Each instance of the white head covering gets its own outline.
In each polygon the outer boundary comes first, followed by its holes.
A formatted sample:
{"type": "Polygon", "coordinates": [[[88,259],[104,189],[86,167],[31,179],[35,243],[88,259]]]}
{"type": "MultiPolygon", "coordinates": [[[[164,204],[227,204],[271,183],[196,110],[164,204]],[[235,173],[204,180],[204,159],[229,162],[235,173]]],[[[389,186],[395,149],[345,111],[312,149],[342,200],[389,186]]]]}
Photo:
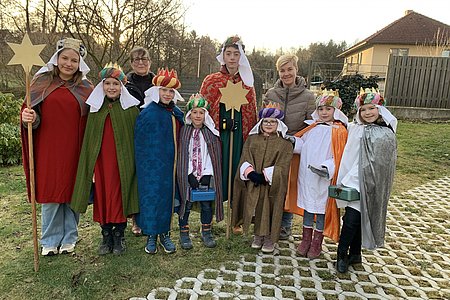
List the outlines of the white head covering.
{"type": "MultiPolygon", "coordinates": [[[[219,137],[220,136],[219,132],[215,127],[215,126],[214,122],[209,113],[207,109],[203,107],[194,107],[196,108],[200,108],[204,110],[205,112],[205,118],[204,125],[215,135],[219,137]]],[[[189,125],[192,124],[192,120],[190,117],[192,110],[191,108],[186,114],[185,119],[185,123],[189,125]]]]}
{"type": "MultiPolygon", "coordinates": [[[[282,120],[278,119],[276,119],[278,122],[277,128],[277,132],[279,132],[283,138],[285,137],[288,130],[288,128],[282,120]]],[[[249,133],[249,135],[255,134],[259,134],[260,132],[260,127],[262,124],[262,120],[265,118],[263,118],[258,121],[258,122],[251,130],[249,133]]]]}
{"type": "MultiPolygon", "coordinates": [[[[152,102],[160,103],[158,102],[160,101],[159,94],[159,89],[163,87],[164,86],[152,86],[152,87],[145,91],[145,94],[144,103],[141,107],[141,108],[145,108],[152,102]]],[[[184,100],[180,93],[175,89],[173,89],[175,93],[174,99],[173,100],[175,104],[179,101],[184,101],[184,100]]]]}
{"type": "MultiPolygon", "coordinates": [[[[254,79],[251,67],[247,57],[246,56],[242,46],[242,42],[240,39],[233,44],[237,45],[240,53],[240,57],[239,62],[238,71],[242,80],[244,84],[250,87],[253,87],[254,81],[254,79]]],[[[221,65],[225,65],[225,62],[223,58],[224,52],[225,47],[230,45],[224,45],[222,47],[221,52],[216,58],[220,63],[221,65]]]]}
{"type": "MultiPolygon", "coordinates": [[[[390,125],[394,132],[396,132],[398,122],[395,116],[384,106],[383,106],[371,103],[377,107],[380,115],[386,124],[390,125]]],[[[364,124],[360,117],[360,111],[361,107],[359,107],[356,113],[355,118],[358,124],[364,124]]]]}
{"type": "MultiPolygon", "coordinates": [[[[105,79],[98,83],[86,101],[86,104],[90,105],[90,112],[93,113],[98,112],[102,106],[104,101],[105,95],[103,88],[103,83],[105,79]]],[[[120,80],[116,79],[120,82],[121,88],[121,92],[119,101],[123,109],[125,110],[133,106],[136,106],[141,102],[131,95],[120,80]]]]}
{"type": "MultiPolygon", "coordinates": [[[[339,109],[335,107],[334,108],[334,112],[333,116],[334,120],[338,120],[345,124],[347,127],[348,123],[348,117],[339,109]]],[[[312,115],[311,116],[314,121],[319,121],[320,117],[319,117],[317,109],[312,113],[312,115]]]]}
{"type": "MultiPolygon", "coordinates": [[[[58,56],[60,52],[66,49],[73,49],[71,48],[60,48],[62,49],[57,50],[50,59],[45,66],[41,67],[35,75],[36,75],[50,71],[52,71],[57,64],[58,56]]],[[[82,56],[80,55],[79,67],[80,73],[81,71],[83,75],[83,79],[86,78],[86,74],[90,71],[90,69],[85,62],[82,56]]]]}

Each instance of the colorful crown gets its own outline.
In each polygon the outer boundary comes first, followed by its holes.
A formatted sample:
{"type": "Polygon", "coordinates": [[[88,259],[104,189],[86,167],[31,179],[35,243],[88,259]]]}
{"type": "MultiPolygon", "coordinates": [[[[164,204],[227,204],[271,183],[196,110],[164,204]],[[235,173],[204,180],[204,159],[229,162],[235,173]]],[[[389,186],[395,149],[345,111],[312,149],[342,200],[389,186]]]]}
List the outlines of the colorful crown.
{"type": "Polygon", "coordinates": [[[158,68],[158,71],[156,75],[153,79],[152,82],[154,86],[158,86],[170,88],[177,89],[181,87],[181,84],[177,76],[177,72],[173,69],[172,68],[169,72],[168,68],[162,69],[164,68],[158,68]]]}
{"type": "Polygon", "coordinates": [[[113,63],[109,63],[99,72],[99,76],[100,80],[103,80],[107,78],[114,78],[120,81],[124,84],[128,83],[127,82],[127,78],[120,66],[116,63],[112,64],[113,63]]]}
{"type": "Polygon", "coordinates": [[[71,49],[75,50],[84,59],[87,55],[87,51],[81,40],[76,39],[72,38],[63,38],[65,39],[58,40],[56,46],[57,51],[64,48],[71,49]]]}
{"type": "Polygon", "coordinates": [[[223,49],[224,48],[228,46],[235,45],[241,45],[242,49],[245,49],[245,47],[241,39],[238,35],[233,35],[235,36],[228,37],[222,45],[223,49]]]}
{"type": "Polygon", "coordinates": [[[202,108],[209,111],[210,105],[208,102],[201,94],[197,93],[190,96],[187,106],[188,111],[189,111],[195,108],[202,108]]]}
{"type": "Polygon", "coordinates": [[[330,106],[334,107],[338,109],[341,109],[342,105],[342,101],[340,97],[339,96],[338,90],[329,90],[325,89],[317,96],[316,101],[316,107],[325,106],[330,106]]]}
{"type": "Polygon", "coordinates": [[[373,104],[382,106],[385,105],[385,101],[383,97],[380,93],[378,89],[372,88],[367,88],[363,89],[361,86],[359,95],[356,97],[355,102],[356,108],[358,108],[363,105],[366,104],[373,104]]]}
{"type": "Polygon", "coordinates": [[[280,107],[279,103],[269,102],[266,106],[259,111],[258,115],[260,119],[267,118],[276,118],[282,120],[284,117],[284,113],[280,108],[280,107]]]}

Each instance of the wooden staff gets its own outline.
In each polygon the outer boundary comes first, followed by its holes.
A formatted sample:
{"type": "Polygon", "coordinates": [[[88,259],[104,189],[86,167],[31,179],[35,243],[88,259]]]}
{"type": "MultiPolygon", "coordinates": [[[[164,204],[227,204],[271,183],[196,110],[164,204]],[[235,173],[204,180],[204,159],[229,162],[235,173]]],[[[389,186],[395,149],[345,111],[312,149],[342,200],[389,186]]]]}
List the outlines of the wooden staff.
{"type": "MultiPolygon", "coordinates": [[[[28,133],[29,171],[29,180],[31,201],[32,211],[32,228],[33,234],[34,256],[34,269],[37,273],[39,269],[39,255],[38,251],[37,230],[37,217],[36,210],[35,187],[34,157],[33,148],[33,134],[32,121],[27,124],[28,133]]],[[[28,109],[31,109],[30,84],[30,71],[28,68],[25,73],[26,81],[26,105],[28,109]]]]}
{"type": "MultiPolygon", "coordinates": [[[[228,182],[227,191],[228,191],[227,212],[226,233],[226,237],[228,240],[230,236],[231,220],[231,198],[232,200],[231,192],[232,176],[233,148],[234,134],[233,130],[230,131],[229,158],[229,166],[228,179],[227,177],[228,182]]],[[[231,119],[234,123],[234,106],[231,110],[231,119]]],[[[234,126],[234,124],[231,125],[234,126]]]]}

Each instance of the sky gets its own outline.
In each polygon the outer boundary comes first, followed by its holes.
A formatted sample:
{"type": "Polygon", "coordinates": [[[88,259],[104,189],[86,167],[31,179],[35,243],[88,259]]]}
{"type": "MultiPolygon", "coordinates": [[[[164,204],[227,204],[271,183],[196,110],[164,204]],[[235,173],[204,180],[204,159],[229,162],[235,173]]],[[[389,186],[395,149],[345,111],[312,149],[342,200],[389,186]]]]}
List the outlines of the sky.
{"type": "Polygon", "coordinates": [[[375,1],[357,0],[226,0],[182,0],[184,6],[187,11],[185,17],[185,24],[199,35],[205,35],[222,42],[229,36],[236,34],[240,35],[247,49],[264,49],[271,52],[276,52],[281,47],[285,53],[292,47],[296,48],[300,47],[307,48],[311,43],[320,42],[327,42],[331,39],[338,43],[344,41],[350,46],[364,39],[398,19],[404,16],[405,10],[411,10],[444,23],[450,25],[450,1],[446,0],[381,0],[375,1]]]}

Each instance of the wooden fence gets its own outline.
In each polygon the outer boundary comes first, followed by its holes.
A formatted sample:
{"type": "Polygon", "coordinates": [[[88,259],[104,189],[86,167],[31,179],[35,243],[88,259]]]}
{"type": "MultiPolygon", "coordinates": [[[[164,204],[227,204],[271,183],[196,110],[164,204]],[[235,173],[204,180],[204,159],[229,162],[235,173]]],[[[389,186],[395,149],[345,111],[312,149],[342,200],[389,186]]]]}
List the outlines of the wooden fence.
{"type": "Polygon", "coordinates": [[[446,57],[425,57],[403,56],[396,56],[390,55],[388,69],[386,80],[385,97],[389,106],[417,107],[434,108],[445,108],[450,109],[450,58],[446,57]]]}

